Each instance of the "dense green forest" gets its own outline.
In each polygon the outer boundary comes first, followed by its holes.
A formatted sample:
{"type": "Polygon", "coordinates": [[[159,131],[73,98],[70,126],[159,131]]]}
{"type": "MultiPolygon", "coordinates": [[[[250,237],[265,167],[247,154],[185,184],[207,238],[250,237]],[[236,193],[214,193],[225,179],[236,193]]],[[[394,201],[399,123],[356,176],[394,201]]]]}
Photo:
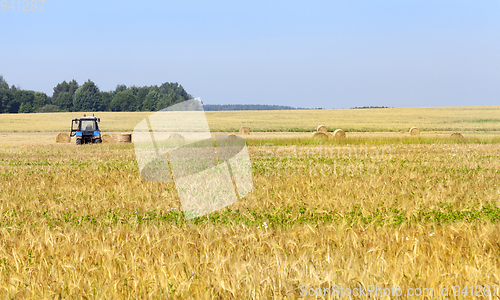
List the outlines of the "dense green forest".
{"type": "Polygon", "coordinates": [[[100,91],[97,85],[93,82],[90,79],[81,86],[74,80],[68,82],[64,81],[56,85],[53,89],[53,93],[52,97],[47,96],[45,93],[22,89],[13,85],[9,86],[5,79],[0,74],[0,113],[25,113],[71,111],[156,111],[177,103],[190,99],[191,97],[179,83],[164,83],[160,86],[128,87],[124,85],[118,85],[114,91],[100,91]]]}
{"type": "MultiPolygon", "coordinates": [[[[95,83],[89,80],[81,85],[74,79],[68,82],[64,81],[55,86],[51,97],[44,93],[30,90],[24,90],[19,87],[9,85],[2,75],[0,75],[0,113],[28,113],[51,112],[92,111],[157,111],[192,98],[179,83],[170,83],[166,82],[159,86],[146,86],[140,87],[134,86],[118,85],[114,91],[101,91],[95,83]]],[[[250,104],[231,104],[223,105],[207,104],[203,106],[205,111],[265,110],[286,110],[305,109],[287,106],[250,104]]]]}

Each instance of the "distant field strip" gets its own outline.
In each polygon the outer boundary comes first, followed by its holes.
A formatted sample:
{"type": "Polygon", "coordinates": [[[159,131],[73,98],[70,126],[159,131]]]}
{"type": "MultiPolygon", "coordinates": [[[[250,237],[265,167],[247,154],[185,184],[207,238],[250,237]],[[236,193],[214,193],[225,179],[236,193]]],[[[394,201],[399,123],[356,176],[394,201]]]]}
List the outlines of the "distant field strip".
{"type": "MultiPolygon", "coordinates": [[[[422,131],[500,131],[500,106],[482,107],[447,107],[413,108],[359,109],[309,110],[265,111],[215,111],[205,112],[211,131],[236,132],[242,126],[248,126],[252,132],[260,131],[279,132],[306,132],[315,131],[318,125],[324,125],[331,131],[341,128],[348,132],[393,132],[408,131],[411,127],[416,126],[422,131]]],[[[69,131],[71,119],[83,116],[83,112],[73,112],[69,113],[21,114],[0,114],[0,132],[54,132],[69,131]]],[[[133,131],[134,125],[153,112],[96,112],[95,115],[101,119],[101,130],[110,132],[133,131]]]]}

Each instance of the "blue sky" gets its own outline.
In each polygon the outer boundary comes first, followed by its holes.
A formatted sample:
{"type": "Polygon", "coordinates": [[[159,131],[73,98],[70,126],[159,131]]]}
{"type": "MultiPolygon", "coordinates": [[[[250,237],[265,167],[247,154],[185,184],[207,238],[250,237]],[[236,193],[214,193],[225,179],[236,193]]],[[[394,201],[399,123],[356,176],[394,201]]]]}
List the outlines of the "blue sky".
{"type": "Polygon", "coordinates": [[[118,84],[135,85],[159,85],[164,82],[179,82],[191,94],[210,104],[275,104],[299,107],[348,108],[356,106],[389,106],[393,107],[498,105],[500,98],[500,1],[422,0],[376,1],[251,1],[246,2],[236,1],[64,1],[46,0],[42,11],[26,12],[8,9],[0,12],[0,26],[2,33],[0,48],[0,72],[10,84],[51,94],[53,87],[64,80],[76,79],[80,84],[90,78],[104,91],[113,90],[118,84]]]}

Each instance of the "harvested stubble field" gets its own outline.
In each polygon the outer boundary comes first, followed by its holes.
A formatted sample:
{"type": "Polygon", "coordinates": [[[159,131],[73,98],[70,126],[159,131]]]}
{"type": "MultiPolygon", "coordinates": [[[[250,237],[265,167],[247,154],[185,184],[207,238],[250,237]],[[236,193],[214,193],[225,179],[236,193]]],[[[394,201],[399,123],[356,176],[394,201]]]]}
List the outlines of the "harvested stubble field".
{"type": "MultiPolygon", "coordinates": [[[[399,133],[349,133],[346,139],[313,140],[308,133],[253,133],[246,137],[252,164],[254,191],[226,209],[188,221],[184,218],[174,183],[147,183],[140,178],[132,144],[110,144],[94,145],[54,144],[56,133],[27,133],[0,133],[0,299],[190,299],[289,299],[300,298],[305,288],[326,288],[335,285],[352,288],[376,285],[380,288],[433,288],[433,299],[438,299],[438,287],[448,285],[453,299],[453,286],[473,286],[475,292],[500,283],[500,140],[498,134],[477,132],[465,134],[463,139],[451,139],[448,133],[423,133],[419,138],[399,133]]],[[[230,131],[226,124],[221,130],[230,131]]]]}

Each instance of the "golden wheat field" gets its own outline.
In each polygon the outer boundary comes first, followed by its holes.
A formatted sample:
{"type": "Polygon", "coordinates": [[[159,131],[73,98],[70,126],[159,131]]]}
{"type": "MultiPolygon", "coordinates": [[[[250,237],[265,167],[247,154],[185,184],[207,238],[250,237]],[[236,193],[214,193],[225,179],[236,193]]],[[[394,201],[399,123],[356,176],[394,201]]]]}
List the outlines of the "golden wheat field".
{"type": "MultiPolygon", "coordinates": [[[[206,115],[211,131],[238,131],[241,126],[247,126],[252,131],[293,132],[306,132],[315,131],[317,126],[321,124],[326,126],[331,132],[340,127],[349,132],[406,132],[415,125],[424,131],[500,131],[500,106],[492,106],[476,107],[469,107],[444,107],[410,108],[362,109],[304,110],[272,111],[207,111],[206,115]]],[[[0,132],[51,132],[70,131],[71,119],[81,117],[84,113],[76,112],[69,113],[13,114],[0,114],[0,132]]],[[[116,132],[125,131],[132,131],[135,125],[153,112],[95,112],[96,116],[101,118],[101,130],[106,131],[116,132]]]]}
{"type": "MultiPolygon", "coordinates": [[[[249,125],[250,128],[273,131],[300,128],[303,132],[322,124],[331,129],[368,127],[382,131],[395,128],[394,132],[364,133],[349,132],[346,139],[312,140],[310,132],[276,133],[252,133],[246,137],[252,168],[254,188],[248,195],[224,209],[202,217],[185,220],[175,184],[146,182],[140,178],[132,144],[75,145],[54,143],[57,131],[68,131],[71,119],[81,114],[61,114],[56,121],[40,122],[40,115],[1,115],[0,152],[0,299],[339,299],[409,299],[461,299],[465,298],[498,299],[500,278],[500,137],[498,130],[499,109],[487,109],[492,114],[480,113],[481,108],[473,108],[474,112],[398,120],[385,119],[375,109],[373,116],[359,110],[355,112],[365,123],[336,123],[335,118],[314,120],[316,112],[302,119],[287,112],[266,112],[262,118],[275,118],[276,124],[249,125]],[[446,130],[449,125],[453,131],[469,129],[463,138],[450,139],[449,132],[427,133],[422,128],[446,130]],[[419,125],[423,135],[414,138],[400,132],[419,125]]],[[[212,128],[228,132],[259,118],[255,112],[228,114],[219,112],[206,115],[212,128]]],[[[118,113],[101,113],[101,126],[111,131],[132,131],[135,120],[118,113]],[[123,120],[120,124],[106,124],[109,120],[123,120]]],[[[139,121],[145,115],[130,113],[139,121]]]]}

